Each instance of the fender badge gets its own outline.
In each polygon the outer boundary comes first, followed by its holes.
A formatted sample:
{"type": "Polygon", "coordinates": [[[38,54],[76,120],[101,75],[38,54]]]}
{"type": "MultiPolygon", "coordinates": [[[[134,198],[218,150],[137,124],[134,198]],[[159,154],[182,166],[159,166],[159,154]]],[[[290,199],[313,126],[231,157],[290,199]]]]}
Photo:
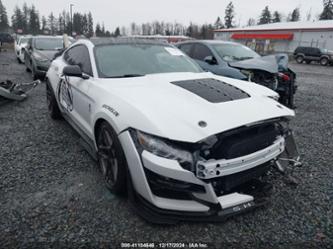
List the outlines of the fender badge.
{"type": "Polygon", "coordinates": [[[207,127],[207,123],[204,121],[199,121],[198,125],[203,128],[207,127]]]}

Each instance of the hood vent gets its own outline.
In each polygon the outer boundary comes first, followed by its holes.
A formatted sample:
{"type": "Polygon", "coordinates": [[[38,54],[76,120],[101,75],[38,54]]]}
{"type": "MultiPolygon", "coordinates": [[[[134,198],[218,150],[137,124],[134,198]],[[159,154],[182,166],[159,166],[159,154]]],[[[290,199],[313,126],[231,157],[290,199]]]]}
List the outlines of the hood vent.
{"type": "Polygon", "coordinates": [[[242,99],[251,97],[247,93],[236,87],[219,80],[207,78],[207,79],[188,80],[184,81],[180,81],[170,82],[173,84],[189,91],[212,103],[219,103],[242,99]]]}

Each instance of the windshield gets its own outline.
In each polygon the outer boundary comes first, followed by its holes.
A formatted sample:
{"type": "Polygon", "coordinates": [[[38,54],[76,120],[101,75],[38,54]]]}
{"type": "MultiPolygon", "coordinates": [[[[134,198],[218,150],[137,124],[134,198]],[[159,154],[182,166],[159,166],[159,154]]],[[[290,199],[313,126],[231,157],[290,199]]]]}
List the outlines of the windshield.
{"type": "Polygon", "coordinates": [[[240,44],[234,44],[228,43],[230,44],[225,43],[227,44],[215,44],[211,45],[215,48],[216,51],[222,59],[229,62],[250,59],[260,57],[258,54],[249,48],[240,44]]]}
{"type": "Polygon", "coordinates": [[[35,42],[35,48],[38,50],[58,50],[62,49],[64,45],[63,44],[63,39],[61,38],[36,38],[34,44],[35,42]]]}
{"type": "Polygon", "coordinates": [[[151,74],[175,72],[202,72],[198,65],[176,48],[165,45],[139,44],[112,44],[108,45],[97,46],[95,49],[96,64],[101,78],[120,77],[129,77],[142,76],[147,74],[151,74]]]}

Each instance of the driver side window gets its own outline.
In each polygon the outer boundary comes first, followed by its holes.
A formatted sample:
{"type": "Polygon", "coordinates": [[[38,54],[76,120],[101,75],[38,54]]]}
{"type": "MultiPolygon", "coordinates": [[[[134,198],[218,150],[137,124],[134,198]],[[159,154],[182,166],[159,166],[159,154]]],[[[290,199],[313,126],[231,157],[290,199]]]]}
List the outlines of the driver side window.
{"type": "Polygon", "coordinates": [[[90,58],[88,49],[83,45],[78,45],[71,48],[67,51],[66,52],[64,56],[65,61],[70,65],[79,65],[82,71],[83,72],[88,75],[93,76],[90,58]]]}
{"type": "Polygon", "coordinates": [[[213,56],[213,55],[209,48],[206,46],[202,44],[195,44],[195,45],[192,57],[197,60],[204,61],[204,59],[208,56],[213,56]]]}

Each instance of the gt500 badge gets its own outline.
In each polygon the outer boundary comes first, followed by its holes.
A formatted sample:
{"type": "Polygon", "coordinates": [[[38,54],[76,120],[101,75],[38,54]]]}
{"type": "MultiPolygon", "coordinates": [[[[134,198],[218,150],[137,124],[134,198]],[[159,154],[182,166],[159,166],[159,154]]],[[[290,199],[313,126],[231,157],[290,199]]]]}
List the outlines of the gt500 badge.
{"type": "Polygon", "coordinates": [[[66,79],[62,79],[59,84],[59,99],[61,104],[63,108],[69,112],[71,112],[73,109],[73,97],[72,90],[70,85],[67,81],[66,79]]]}

